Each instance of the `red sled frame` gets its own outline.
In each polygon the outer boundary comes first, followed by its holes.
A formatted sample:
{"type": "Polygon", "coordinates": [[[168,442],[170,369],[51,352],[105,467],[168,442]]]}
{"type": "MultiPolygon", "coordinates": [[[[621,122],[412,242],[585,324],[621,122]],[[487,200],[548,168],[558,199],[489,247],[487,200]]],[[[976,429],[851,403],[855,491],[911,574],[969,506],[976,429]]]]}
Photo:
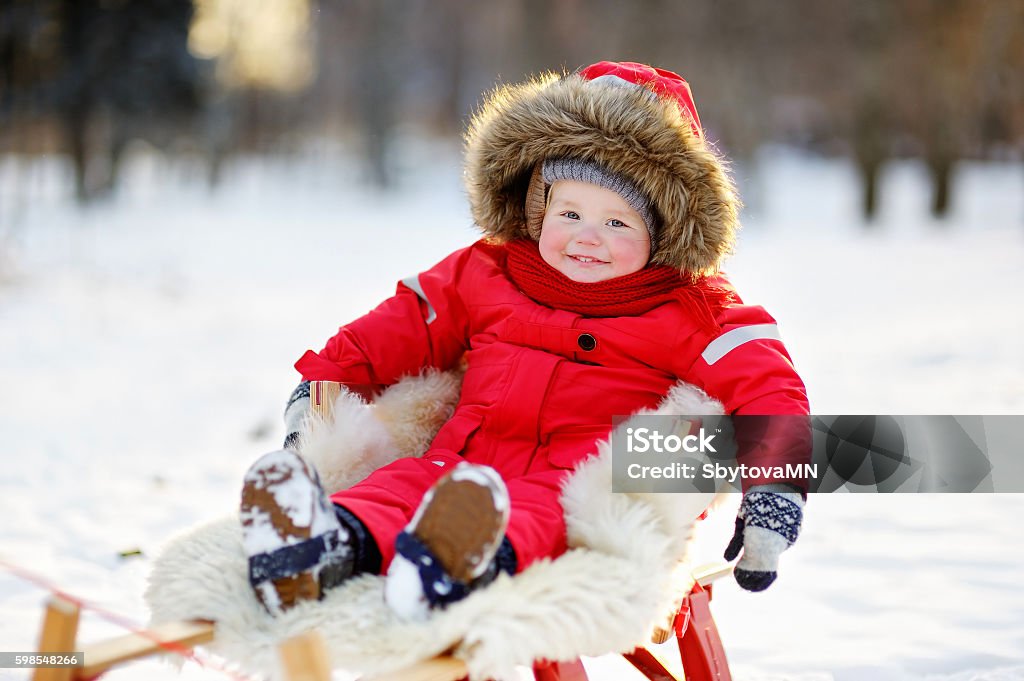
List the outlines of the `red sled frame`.
{"type": "MultiPolygon", "coordinates": [[[[688,595],[684,597],[673,619],[670,635],[676,638],[686,681],[732,681],[723,645],[710,610],[711,584],[703,585],[698,580],[688,595]]],[[[646,648],[641,647],[622,656],[650,681],[682,681],[646,648]]],[[[589,677],[578,659],[568,663],[537,664],[532,668],[536,681],[587,681],[589,677]]]]}

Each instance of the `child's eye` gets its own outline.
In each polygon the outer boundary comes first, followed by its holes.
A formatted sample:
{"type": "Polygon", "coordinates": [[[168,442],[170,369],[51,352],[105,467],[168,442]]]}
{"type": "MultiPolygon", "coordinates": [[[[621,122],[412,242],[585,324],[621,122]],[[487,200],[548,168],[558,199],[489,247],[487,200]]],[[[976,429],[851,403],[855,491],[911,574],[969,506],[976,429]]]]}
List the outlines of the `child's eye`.
{"type": "Polygon", "coordinates": [[[610,219],[607,223],[610,227],[623,228],[627,228],[630,226],[622,221],[617,219],[610,219]]]}
{"type": "Polygon", "coordinates": [[[574,211],[564,211],[561,215],[573,220],[577,220],[580,219],[579,214],[574,211]]]}

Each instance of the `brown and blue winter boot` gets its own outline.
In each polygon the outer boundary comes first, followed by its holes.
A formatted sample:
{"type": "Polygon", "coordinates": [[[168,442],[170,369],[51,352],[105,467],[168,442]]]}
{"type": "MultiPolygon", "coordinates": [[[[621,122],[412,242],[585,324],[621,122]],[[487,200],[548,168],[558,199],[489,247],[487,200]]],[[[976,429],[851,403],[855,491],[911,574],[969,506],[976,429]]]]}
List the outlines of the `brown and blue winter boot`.
{"type": "Polygon", "coordinates": [[[321,599],[325,591],[350,577],[354,570],[354,555],[350,532],[340,523],[313,467],[296,453],[287,449],[264,455],[251,466],[244,479],[240,512],[244,546],[249,560],[249,579],[259,600],[270,614],[279,614],[301,601],[321,599]]]}
{"type": "Polygon", "coordinates": [[[414,517],[396,539],[395,556],[388,570],[385,587],[385,601],[403,619],[424,619],[432,608],[444,607],[465,597],[473,590],[493,580],[499,568],[514,573],[514,554],[504,535],[509,519],[509,497],[504,482],[491,467],[462,463],[436,483],[425,495],[414,517]],[[495,561],[500,549],[511,555],[510,561],[495,561]]]}

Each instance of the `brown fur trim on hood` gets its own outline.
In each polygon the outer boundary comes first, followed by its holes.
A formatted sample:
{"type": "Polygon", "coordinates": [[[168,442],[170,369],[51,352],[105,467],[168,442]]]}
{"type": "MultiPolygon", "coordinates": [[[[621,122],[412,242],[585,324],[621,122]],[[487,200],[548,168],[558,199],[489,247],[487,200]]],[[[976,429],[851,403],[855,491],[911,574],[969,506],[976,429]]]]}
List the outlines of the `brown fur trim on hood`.
{"type": "Polygon", "coordinates": [[[498,242],[527,237],[525,206],[528,183],[535,166],[545,158],[569,156],[594,161],[631,179],[652,201],[659,220],[657,243],[652,244],[651,263],[669,265],[694,275],[713,274],[732,250],[739,225],[739,200],[724,162],[704,140],[694,134],[689,122],[674,102],[650,96],[650,91],[586,81],[581,76],[548,74],[521,84],[501,87],[491,92],[474,116],[465,136],[465,181],[475,222],[487,236],[498,242]]]}

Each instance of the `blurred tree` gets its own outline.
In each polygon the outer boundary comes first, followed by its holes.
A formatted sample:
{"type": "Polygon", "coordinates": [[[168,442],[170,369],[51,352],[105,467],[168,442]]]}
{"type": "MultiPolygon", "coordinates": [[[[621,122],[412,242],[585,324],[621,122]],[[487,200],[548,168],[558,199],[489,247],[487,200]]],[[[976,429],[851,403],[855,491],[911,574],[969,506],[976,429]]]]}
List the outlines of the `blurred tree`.
{"type": "Polygon", "coordinates": [[[45,132],[30,125],[34,115],[52,106],[53,89],[47,86],[57,78],[60,69],[59,48],[59,29],[56,4],[52,2],[32,2],[28,0],[18,0],[0,3],[0,143],[4,148],[23,153],[38,153],[45,148],[45,132]]]}
{"type": "Polygon", "coordinates": [[[388,188],[393,182],[393,163],[390,153],[398,116],[398,106],[403,75],[408,65],[402,45],[406,32],[402,20],[406,15],[402,10],[403,0],[367,0],[359,5],[363,29],[358,32],[358,58],[354,66],[357,74],[354,93],[357,110],[364,131],[365,153],[373,183],[382,188],[388,188]]]}
{"type": "Polygon", "coordinates": [[[557,70],[559,57],[555,54],[562,43],[562,36],[569,35],[555,29],[558,5],[547,0],[519,0],[519,14],[521,22],[519,28],[520,40],[518,54],[520,63],[516,80],[525,75],[551,70],[557,70]]]}
{"type": "Polygon", "coordinates": [[[879,202],[878,189],[882,165],[891,156],[890,141],[892,126],[890,111],[893,105],[891,88],[887,85],[891,78],[887,49],[895,26],[890,8],[879,2],[864,2],[854,7],[851,36],[853,49],[846,57],[853,61],[843,64],[851,77],[843,82],[850,90],[852,119],[851,144],[856,165],[860,174],[862,186],[862,213],[869,222],[876,216],[879,202]]]}
{"type": "Polygon", "coordinates": [[[967,152],[971,118],[979,114],[971,95],[971,82],[977,73],[975,58],[980,41],[985,39],[978,23],[977,3],[954,0],[939,2],[932,0],[906,0],[901,6],[900,20],[919,29],[892,44],[900,67],[909,77],[901,93],[904,131],[915,137],[932,183],[931,212],[936,218],[947,215],[951,206],[952,176],[955,162],[967,152]]]}
{"type": "MultiPolygon", "coordinates": [[[[319,66],[308,100],[313,105],[307,115],[313,118],[313,129],[329,129],[343,137],[347,130],[354,129],[369,181],[380,188],[392,187],[395,179],[393,145],[399,122],[414,121],[423,111],[402,110],[403,96],[417,67],[413,47],[420,42],[410,36],[422,36],[422,28],[414,24],[415,4],[396,0],[355,0],[345,3],[322,2],[312,7],[316,19],[311,26],[315,36],[319,66]]],[[[432,62],[433,56],[422,56],[432,62]]]]}
{"type": "Polygon", "coordinates": [[[84,201],[113,189],[121,159],[128,140],[139,135],[165,144],[174,131],[172,119],[194,115],[200,108],[200,69],[187,48],[188,29],[192,15],[191,0],[60,0],[58,7],[61,67],[54,85],[56,105],[74,165],[77,197],[84,201]]]}
{"type": "Polygon", "coordinates": [[[1014,0],[904,0],[898,4],[874,0],[857,4],[855,11],[860,20],[851,39],[852,50],[847,51],[841,42],[837,47],[856,75],[851,138],[865,184],[865,216],[872,217],[876,203],[873,199],[879,164],[894,156],[915,156],[925,163],[932,186],[930,209],[935,217],[946,217],[953,206],[955,167],[962,158],[985,158],[997,143],[1021,150],[1024,128],[1013,112],[1022,108],[1018,76],[1024,69],[1024,60],[1014,38],[1024,38],[1024,9],[1014,0]]]}
{"type": "Polygon", "coordinates": [[[441,131],[448,135],[457,135],[461,129],[461,123],[467,111],[464,99],[470,46],[466,36],[467,27],[475,25],[473,5],[466,6],[459,0],[427,0],[417,5],[413,23],[422,28],[420,43],[414,46],[418,58],[413,59],[419,70],[421,110],[428,112],[424,117],[430,128],[441,131]],[[427,59],[427,55],[433,55],[433,60],[427,59]]]}
{"type": "Polygon", "coordinates": [[[317,69],[315,47],[310,35],[311,15],[308,0],[265,0],[255,3],[244,0],[194,0],[195,12],[189,31],[189,49],[194,55],[211,61],[215,77],[210,81],[213,86],[206,98],[199,135],[209,164],[211,184],[215,184],[228,157],[242,152],[262,154],[291,150],[300,145],[305,136],[314,134],[309,124],[316,121],[316,109],[310,105],[307,91],[316,78],[317,69]]]}
{"type": "Polygon", "coordinates": [[[484,4],[462,0],[260,0],[5,0],[0,11],[0,146],[45,148],[58,115],[75,167],[79,196],[88,197],[110,186],[128,136],[168,140],[185,131],[216,159],[236,149],[265,153],[304,146],[314,153],[333,153],[323,139],[355,141],[371,181],[386,187],[394,184],[397,133],[452,135],[485,89],[541,71],[571,69],[601,59],[645,61],[680,72],[692,84],[707,134],[749,176],[764,144],[781,143],[851,158],[861,180],[863,214],[870,218],[878,211],[880,177],[888,159],[914,157],[926,164],[933,184],[931,211],[942,216],[954,205],[956,165],[963,158],[1020,158],[1024,143],[1024,7],[1020,0],[843,0],[819,4],[800,0],[720,0],[710,3],[645,0],[624,3],[613,0],[493,0],[484,4]]]}

